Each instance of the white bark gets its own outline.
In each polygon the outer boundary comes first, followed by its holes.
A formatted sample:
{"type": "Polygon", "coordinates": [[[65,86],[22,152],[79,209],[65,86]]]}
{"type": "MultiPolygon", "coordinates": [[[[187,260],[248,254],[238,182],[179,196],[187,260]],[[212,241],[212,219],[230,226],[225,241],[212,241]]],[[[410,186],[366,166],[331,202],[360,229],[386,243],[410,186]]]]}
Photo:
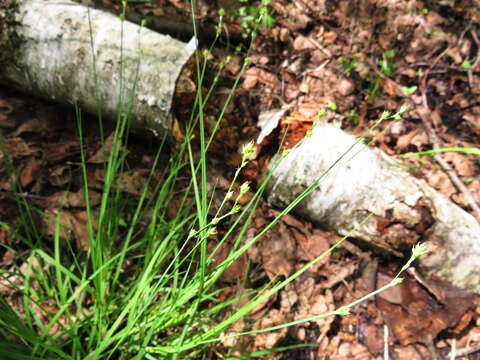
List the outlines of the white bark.
{"type": "MultiPolygon", "coordinates": [[[[435,275],[463,288],[480,292],[480,225],[472,216],[427,185],[425,181],[415,178],[382,152],[358,143],[349,154],[322,179],[318,188],[295,208],[296,212],[343,235],[358,227],[353,236],[373,246],[397,255],[408,253],[412,245],[419,241],[425,242],[431,252],[419,260],[421,268],[427,275],[435,275]],[[366,224],[358,226],[368,214],[374,215],[366,224]]],[[[356,141],[354,137],[326,123],[320,122],[313,131],[312,136],[286,156],[274,171],[269,186],[269,201],[278,206],[285,206],[308,186],[318,180],[356,141]]]]}
{"type": "Polygon", "coordinates": [[[196,47],[194,39],[187,44],[131,23],[124,21],[122,31],[122,22],[119,18],[107,13],[89,8],[67,0],[18,0],[15,18],[18,25],[13,26],[13,32],[19,39],[16,49],[11,49],[13,59],[6,61],[0,68],[0,82],[24,92],[63,103],[77,104],[92,114],[98,113],[97,96],[100,100],[102,113],[113,120],[126,111],[127,105],[132,100],[131,122],[135,128],[148,129],[157,135],[170,128],[171,122],[169,113],[177,79],[184,64],[189,59],[196,47]],[[94,76],[93,54],[95,58],[96,75],[94,76]]]}

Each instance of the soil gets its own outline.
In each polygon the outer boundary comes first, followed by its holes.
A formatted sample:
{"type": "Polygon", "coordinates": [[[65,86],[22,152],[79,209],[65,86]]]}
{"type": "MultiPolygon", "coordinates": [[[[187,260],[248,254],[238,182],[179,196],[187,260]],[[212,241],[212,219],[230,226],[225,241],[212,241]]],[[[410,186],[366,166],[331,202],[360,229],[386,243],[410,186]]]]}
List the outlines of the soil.
{"type": "MultiPolygon", "coordinates": [[[[256,140],[263,129],[262,139],[256,143],[255,157],[243,172],[239,184],[248,179],[254,188],[259,184],[273,156],[279,149],[290,148],[300,141],[323,112],[322,121],[328,121],[357,136],[370,127],[385,110],[396,112],[405,103],[410,109],[399,121],[386,121],[371,134],[375,146],[404,163],[413,175],[422,179],[480,220],[476,207],[480,202],[480,163],[478,155],[452,152],[440,155],[451,168],[450,176],[433,157],[410,154],[439,147],[480,148],[480,8],[474,1],[368,0],[272,0],[268,8],[274,24],[261,28],[251,44],[239,16],[234,16],[245,3],[230,0],[198,1],[196,13],[201,47],[209,46],[222,7],[226,14],[220,39],[208,56],[207,81],[202,85],[206,90],[228,55],[232,58],[221,71],[217,87],[206,109],[208,131],[213,127],[211,120],[217,117],[238,76],[240,81],[208,156],[215,171],[209,180],[216,185],[221,197],[241,160],[240,149],[250,140],[256,140]],[[284,109],[270,131],[258,126],[259,116],[272,109],[284,109]],[[451,172],[468,189],[459,190],[452,179],[451,172]],[[246,53],[251,62],[243,69],[246,53]]],[[[219,349],[233,348],[237,355],[267,348],[303,344],[315,344],[258,358],[268,359],[386,359],[445,359],[450,358],[477,359],[480,348],[480,306],[475,295],[411,271],[402,284],[353,308],[351,316],[321,318],[282,330],[224,342],[219,349]]],[[[73,164],[79,161],[80,151],[75,111],[0,87],[0,126],[11,163],[14,167],[25,198],[47,213],[61,210],[73,226],[70,236],[79,248],[85,248],[85,202],[82,196],[79,168],[73,164]]],[[[243,321],[234,325],[235,332],[259,329],[324,313],[352,302],[388,282],[406,259],[387,257],[361,246],[352,239],[318,263],[243,321]]],[[[239,295],[244,289],[234,281],[242,277],[247,264],[252,271],[251,286],[259,286],[277,276],[287,277],[338,241],[338,235],[292,215],[288,215],[223,276],[223,284],[230,284],[231,291],[225,297],[239,295]]],[[[162,31],[184,40],[192,35],[190,4],[177,0],[158,0],[129,6],[127,12],[133,17],[151,17],[163,25],[162,31]]],[[[144,185],[158,141],[133,136],[129,143],[129,169],[119,180],[124,192],[135,199],[144,185]]],[[[181,141],[191,105],[195,76],[186,70],[184,81],[179,83],[173,114],[175,118],[174,139],[181,141]]],[[[17,217],[16,204],[9,195],[13,190],[13,180],[6,177],[6,169],[0,169],[0,219],[13,223],[17,217]]],[[[90,117],[84,122],[86,155],[94,163],[105,149],[95,119],[90,117]]],[[[262,201],[246,236],[254,236],[280,212],[262,201]]],[[[94,170],[89,174],[91,205],[99,201],[103,174],[94,170]]],[[[121,10],[117,2],[102,0],[94,6],[119,14],[121,10]]],[[[10,251],[0,250],[0,267],[7,268],[14,260],[10,251]]],[[[54,224],[43,223],[38,226],[47,236],[54,233],[54,224]]],[[[10,234],[0,227],[0,242],[11,245],[10,234]]],[[[260,5],[252,1],[250,11],[260,5]]],[[[111,134],[112,129],[106,128],[103,133],[111,134]]]]}

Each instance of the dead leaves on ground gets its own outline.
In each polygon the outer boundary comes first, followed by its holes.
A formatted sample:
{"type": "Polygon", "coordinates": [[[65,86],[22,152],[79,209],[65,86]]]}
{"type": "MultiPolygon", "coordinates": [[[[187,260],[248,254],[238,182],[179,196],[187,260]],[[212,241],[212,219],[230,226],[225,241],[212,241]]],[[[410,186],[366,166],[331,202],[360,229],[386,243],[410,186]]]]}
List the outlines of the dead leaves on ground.
{"type": "MultiPolygon", "coordinates": [[[[279,128],[266,135],[259,145],[257,167],[248,168],[250,179],[258,178],[265,160],[262,151],[283,142],[288,148],[297,143],[314,123],[319,110],[328,109],[324,121],[334,122],[358,135],[363,132],[383,109],[397,110],[404,97],[394,83],[414,89],[439,52],[445,51],[444,57],[435,65],[426,84],[428,103],[436,112],[435,125],[446,146],[478,147],[480,110],[477,101],[480,78],[477,69],[467,69],[461,65],[477,57],[478,46],[467,23],[459,24],[456,19],[471,18],[476,24],[480,19],[478,10],[468,1],[460,1],[454,9],[446,2],[430,2],[427,9],[423,1],[328,1],[272,2],[273,13],[279,21],[267,37],[262,38],[251,58],[251,65],[242,78],[242,99],[228,106],[226,114],[234,118],[237,109],[248,108],[253,114],[237,114],[237,121],[250,127],[241,129],[243,136],[251,136],[256,112],[294,105],[278,120],[279,128]],[[389,79],[378,79],[371,67],[371,62],[380,67],[385,51],[395,50],[395,55],[390,61],[394,71],[389,79]],[[442,5],[453,12],[451,17],[442,15],[442,5]]],[[[356,307],[354,316],[340,319],[327,318],[268,334],[261,334],[236,349],[239,353],[277,345],[286,339],[301,343],[318,343],[319,347],[314,354],[306,352],[289,358],[373,359],[381,358],[385,321],[391,334],[389,344],[398,358],[421,359],[430,356],[427,338],[441,331],[459,332],[474,321],[478,327],[478,314],[472,319],[468,296],[462,297],[456,309],[452,300],[457,292],[448,289],[444,298],[438,299],[430,291],[410,278],[398,289],[377,299],[378,307],[371,303],[356,307]],[[420,316],[425,317],[430,327],[416,320],[420,316]],[[407,345],[400,349],[395,343],[407,345]]],[[[57,116],[44,109],[44,115],[30,116],[25,101],[14,97],[0,98],[0,128],[11,132],[5,143],[14,166],[16,178],[0,172],[0,189],[8,192],[14,188],[16,180],[33,195],[41,194],[44,189],[51,189],[50,194],[39,199],[50,211],[48,220],[43,220],[46,233],[54,235],[56,220],[61,222],[65,236],[84,246],[86,237],[84,192],[80,186],[78,169],[70,162],[79,152],[79,144],[74,140],[44,142],[33,141],[32,135],[53,139],[62,135],[49,129],[61,129],[57,116]]],[[[231,331],[235,332],[268,327],[333,309],[357,298],[383,283],[382,277],[391,276],[391,269],[381,265],[371,267],[374,261],[354,247],[345,247],[337,254],[331,254],[280,292],[274,301],[261,304],[251,315],[253,323],[238,322],[231,331]]],[[[249,250],[248,259],[244,257],[230,268],[222,280],[229,284],[241,277],[249,261],[258,265],[266,283],[278,276],[286,277],[327,249],[339,239],[287,215],[280,224],[249,250]]],[[[431,145],[415,114],[410,112],[405,119],[378,129],[376,145],[390,154],[428,150],[431,145]]],[[[89,143],[86,150],[91,167],[88,171],[90,202],[94,206],[98,203],[105,178],[103,165],[111,150],[111,135],[104,145],[89,143]]],[[[465,202],[446,175],[426,156],[421,163],[413,161],[409,164],[423,166],[415,174],[425,177],[431,185],[464,206],[465,202]]],[[[451,153],[444,155],[478,198],[480,193],[478,161],[473,156],[451,153]]],[[[134,168],[122,172],[114,184],[119,191],[135,196],[140,196],[147,177],[144,171],[134,168]]],[[[221,141],[212,147],[216,156],[239,145],[236,123],[220,134],[221,141]]],[[[248,236],[253,236],[277,214],[264,208],[257,213],[248,236]]],[[[226,69],[233,76],[241,69],[241,58],[236,55],[226,69]]],[[[217,99],[227,98],[230,88],[221,84],[217,99]]],[[[459,347],[467,345],[470,339],[464,333],[457,335],[459,347]]],[[[438,351],[451,346],[451,338],[437,342],[438,351]]],[[[225,159],[233,168],[240,162],[238,156],[225,159]]],[[[418,91],[410,96],[416,105],[422,103],[418,91]]],[[[180,11],[189,11],[176,0],[173,4],[180,11]]],[[[9,236],[0,230],[0,238],[5,240],[9,236]]],[[[231,340],[223,342],[228,347],[235,345],[231,340]]],[[[208,8],[202,3],[202,17],[208,8]]],[[[0,153],[0,161],[6,161],[5,154],[0,153]]],[[[9,255],[4,253],[4,260],[8,262],[9,255]]]]}
{"type": "MultiPolygon", "coordinates": [[[[472,314],[469,310],[473,309],[478,298],[473,294],[444,283],[432,280],[427,280],[429,288],[424,287],[414,279],[407,278],[400,286],[390,289],[378,295],[376,299],[377,306],[382,313],[396,341],[404,346],[416,343],[428,344],[429,339],[434,339],[442,331],[448,329],[455,334],[460,334],[472,320],[472,314]],[[434,296],[431,292],[433,287],[441,296],[434,296]]],[[[379,274],[379,287],[389,281],[384,274],[379,274]]]]}
{"type": "MultiPolygon", "coordinates": [[[[15,191],[21,190],[21,197],[38,209],[33,212],[38,212],[42,229],[48,237],[53,237],[55,233],[55,222],[60,221],[60,238],[73,240],[81,249],[86,249],[88,243],[86,227],[86,206],[80,156],[80,143],[77,133],[75,118],[69,124],[65,118],[71,116],[59,108],[26,100],[19,96],[2,93],[0,100],[0,124],[5,132],[4,143],[0,152],[0,190],[13,201],[15,191]]],[[[94,133],[84,139],[84,150],[87,157],[87,173],[89,206],[94,209],[100,204],[105,180],[106,164],[114,147],[115,132],[111,132],[104,142],[92,140],[94,133]]],[[[137,197],[142,196],[150,172],[140,167],[130,168],[116,174],[111,190],[137,197]]],[[[16,212],[11,211],[6,218],[13,218],[16,212]]],[[[120,147],[119,152],[126,152],[125,147],[120,147]]],[[[147,191],[146,195],[150,196],[152,191],[147,191]]]]}
{"type": "MultiPolygon", "coordinates": [[[[248,317],[249,327],[243,320],[235,325],[232,331],[258,330],[317,315],[334,310],[336,305],[332,288],[353,274],[358,267],[354,263],[346,273],[338,272],[334,274],[329,274],[330,269],[336,265],[331,262],[331,255],[327,255],[303,275],[288,285],[276,295],[278,306],[274,306],[275,301],[270,300],[254,310],[248,317]]],[[[248,257],[251,262],[261,264],[267,281],[274,281],[279,278],[287,278],[303,266],[328,250],[331,245],[339,239],[336,235],[313,228],[311,224],[303,222],[290,215],[285,215],[276,228],[271,230],[261,239],[248,249],[248,257]]],[[[292,338],[298,341],[321,341],[330,329],[335,318],[329,317],[314,320],[289,329],[284,328],[278,331],[258,334],[248,341],[241,340],[236,344],[242,348],[258,349],[276,347],[286,338],[292,338]]],[[[263,207],[257,210],[257,214],[252,225],[247,234],[247,239],[256,235],[268,222],[280,214],[277,211],[263,207]]],[[[229,338],[224,345],[234,346],[236,342],[229,338]]],[[[241,277],[241,272],[229,276],[234,279],[241,277]]]]}

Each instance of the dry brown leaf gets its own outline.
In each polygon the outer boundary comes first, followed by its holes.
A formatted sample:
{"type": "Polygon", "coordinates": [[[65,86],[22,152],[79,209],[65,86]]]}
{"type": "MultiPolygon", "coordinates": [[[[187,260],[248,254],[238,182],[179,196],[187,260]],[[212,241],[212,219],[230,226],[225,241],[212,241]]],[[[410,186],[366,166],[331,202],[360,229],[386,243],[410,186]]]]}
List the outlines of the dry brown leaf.
{"type": "Polygon", "coordinates": [[[251,67],[245,71],[244,76],[244,80],[242,86],[245,89],[250,89],[256,86],[258,83],[270,87],[275,88],[278,86],[279,82],[277,77],[271,73],[263,69],[255,67],[251,67]]]}
{"type": "MultiPolygon", "coordinates": [[[[236,283],[241,282],[244,275],[247,269],[247,258],[246,254],[244,254],[236,259],[222,274],[220,278],[221,281],[229,283],[236,283]]],[[[213,267],[215,267],[222,263],[227,257],[231,251],[231,245],[227,243],[223,243],[216,252],[214,256],[213,267]]],[[[209,253],[213,252],[217,245],[217,243],[212,241],[208,243],[209,253]]]]}
{"type": "Polygon", "coordinates": [[[347,96],[351,95],[355,89],[355,87],[354,83],[350,80],[346,78],[341,78],[341,79],[337,85],[335,90],[339,95],[344,97],[347,96]]]}
{"type": "Polygon", "coordinates": [[[225,69],[233,75],[237,75],[240,70],[241,70],[243,62],[243,58],[238,55],[234,55],[236,56],[232,56],[231,61],[225,65],[225,69]]]}
{"type": "Polygon", "coordinates": [[[43,159],[38,159],[31,157],[27,162],[22,164],[20,169],[19,176],[20,186],[25,187],[31,185],[34,180],[38,179],[39,175],[43,168],[44,163],[43,159]]]}
{"type": "MultiPolygon", "coordinates": [[[[297,257],[301,260],[307,261],[311,261],[324,253],[329,249],[330,245],[327,237],[323,235],[321,231],[315,230],[312,235],[306,236],[295,230],[292,230],[298,245],[297,249],[298,253],[297,257]]],[[[317,272],[319,267],[323,265],[328,264],[330,258],[330,254],[327,254],[321,261],[314,265],[311,269],[312,272],[317,272]]]]}
{"type": "Polygon", "coordinates": [[[115,137],[115,133],[113,131],[104,141],[99,150],[92,156],[86,161],[89,163],[96,164],[100,164],[105,162],[108,161],[111,152],[114,144],[115,137]]]}
{"type": "Polygon", "coordinates": [[[13,136],[18,136],[25,133],[30,132],[37,133],[41,133],[45,132],[49,130],[49,126],[48,122],[44,121],[45,120],[38,117],[35,117],[20,125],[17,130],[12,133],[13,136]]]}
{"type": "Polygon", "coordinates": [[[71,140],[59,142],[55,142],[47,144],[42,144],[42,150],[45,160],[49,163],[55,163],[67,159],[67,158],[80,153],[80,149],[79,140],[76,138],[71,140]]]}
{"type": "Polygon", "coordinates": [[[319,111],[321,108],[321,104],[317,103],[303,103],[296,108],[296,113],[300,115],[300,118],[308,119],[313,122],[317,119],[317,115],[319,111]]]}
{"type": "Polygon", "coordinates": [[[315,49],[316,48],[315,44],[306,37],[302,35],[298,36],[297,36],[293,42],[293,46],[294,50],[298,51],[315,49]]]}
{"type": "MultiPolygon", "coordinates": [[[[306,227],[305,223],[302,222],[295,217],[290,214],[287,214],[282,217],[281,221],[288,225],[288,226],[293,227],[300,231],[304,231],[306,227]]],[[[269,213],[269,215],[275,217],[279,215],[280,213],[279,211],[272,209],[269,213]]]]}
{"type": "Polygon", "coordinates": [[[478,169],[473,159],[468,158],[466,155],[455,152],[448,152],[443,155],[443,159],[453,164],[458,175],[462,177],[473,177],[478,173],[478,169]]]}
{"type": "Polygon", "coordinates": [[[406,278],[399,286],[401,293],[401,304],[393,304],[381,296],[376,298],[377,305],[381,311],[395,339],[402,345],[407,345],[418,342],[426,343],[429,337],[434,338],[443,330],[460,326],[466,327],[465,322],[461,320],[467,312],[474,307],[475,295],[439,281],[424,279],[424,283],[436,294],[435,299],[431,292],[427,292],[425,288],[410,278],[406,278]]]}
{"type": "Polygon", "coordinates": [[[65,165],[61,164],[63,165],[58,165],[51,168],[47,178],[50,183],[54,186],[56,186],[60,187],[66,185],[66,184],[71,182],[72,178],[72,176],[71,169],[69,165],[65,165]]]}
{"type": "Polygon", "coordinates": [[[358,263],[350,262],[346,264],[331,264],[326,268],[321,270],[323,275],[328,279],[321,283],[323,288],[330,289],[338,283],[344,281],[348,277],[354,273],[358,268],[358,263]]]}
{"type": "MultiPolygon", "coordinates": [[[[144,189],[147,184],[147,179],[140,174],[140,171],[136,170],[128,171],[118,174],[116,178],[115,185],[120,191],[134,195],[139,196],[143,193],[144,189]]],[[[148,190],[147,192],[147,196],[151,194],[148,190]]]]}
{"type": "Polygon", "coordinates": [[[411,345],[403,347],[398,347],[394,349],[394,352],[398,359],[419,360],[423,360],[429,358],[430,358],[431,354],[427,349],[426,347],[415,344],[416,345],[411,345]]]}
{"type": "Polygon", "coordinates": [[[383,87],[386,93],[387,94],[392,97],[396,97],[397,95],[397,88],[393,82],[390,79],[386,79],[383,83],[383,87]]]}
{"type": "MultiPolygon", "coordinates": [[[[46,216],[43,216],[41,220],[42,230],[49,236],[53,238],[55,236],[57,227],[57,221],[59,221],[59,235],[61,239],[67,240],[74,240],[78,248],[85,250],[88,250],[88,240],[87,217],[88,216],[86,211],[73,211],[53,209],[47,209],[45,212],[46,216]]],[[[92,220],[96,229],[95,219],[92,219],[92,220]]]]}
{"type": "Polygon", "coordinates": [[[245,89],[251,89],[256,86],[259,80],[259,75],[260,69],[253,67],[252,67],[245,71],[243,81],[242,87],[245,89]]]}
{"type": "Polygon", "coordinates": [[[330,44],[334,43],[337,39],[338,37],[337,33],[333,31],[331,31],[323,33],[322,38],[323,36],[323,43],[326,44],[330,44]]]}
{"type": "MultiPolygon", "coordinates": [[[[40,151],[32,144],[27,142],[23,139],[18,137],[15,137],[7,139],[6,144],[7,149],[9,157],[12,159],[33,155],[38,153],[40,151]]],[[[0,152],[0,159],[2,159],[4,155],[3,152],[0,152]]]]}
{"type": "MultiPolygon", "coordinates": [[[[287,332],[287,328],[282,328],[282,329],[275,331],[268,332],[257,334],[254,339],[254,347],[262,349],[269,349],[274,347],[284,337],[287,332]]],[[[263,329],[288,322],[290,320],[290,316],[277,309],[272,309],[268,312],[267,316],[256,322],[253,327],[254,330],[263,329]]]]}
{"type": "Polygon", "coordinates": [[[87,167],[87,174],[88,184],[89,188],[99,190],[103,190],[105,174],[105,169],[102,167],[87,167]]]}
{"type": "Polygon", "coordinates": [[[366,327],[362,334],[364,339],[365,344],[370,352],[370,353],[375,354],[379,354],[383,352],[384,346],[384,341],[383,337],[384,333],[384,329],[382,327],[371,324],[366,327]]]}
{"type": "Polygon", "coordinates": [[[416,134],[420,130],[416,129],[398,137],[396,147],[400,152],[404,152],[411,144],[411,141],[416,134]]]}
{"type": "Polygon", "coordinates": [[[457,191],[447,174],[440,170],[436,170],[432,169],[426,171],[425,177],[429,185],[441,192],[445,196],[449,197],[456,193],[457,191]]]}
{"type": "MultiPolygon", "coordinates": [[[[383,291],[376,296],[381,298],[393,304],[401,304],[403,300],[402,296],[401,287],[395,286],[383,291]]],[[[377,275],[377,288],[381,288],[391,282],[392,277],[385,274],[379,272],[377,275]]]]}
{"type": "Polygon", "coordinates": [[[333,360],[371,360],[371,355],[368,350],[364,345],[358,343],[342,342],[338,348],[337,356],[331,356],[330,358],[333,360]]]}
{"type": "MultiPolygon", "coordinates": [[[[46,199],[49,206],[56,208],[59,207],[65,208],[74,207],[86,207],[86,204],[84,196],[84,191],[81,189],[76,192],[67,191],[63,191],[57,192],[50,196],[46,199]]],[[[99,204],[101,200],[102,195],[92,190],[88,190],[89,201],[89,205],[93,207],[99,204]]]]}
{"type": "Polygon", "coordinates": [[[0,99],[0,128],[9,129],[13,129],[16,125],[16,121],[12,118],[11,113],[12,113],[14,109],[14,105],[7,99],[0,99]]]}
{"type": "Polygon", "coordinates": [[[174,137],[176,143],[178,144],[182,144],[185,138],[185,135],[183,131],[179,121],[175,118],[174,117],[171,132],[173,137],[174,137]]]}
{"type": "Polygon", "coordinates": [[[430,142],[428,135],[423,129],[421,130],[415,134],[411,140],[411,145],[415,146],[418,150],[424,149],[428,144],[429,146],[430,142]]]}
{"type": "Polygon", "coordinates": [[[294,268],[296,248],[295,240],[290,234],[284,223],[279,223],[279,225],[271,232],[267,234],[259,246],[262,259],[262,263],[265,270],[270,279],[272,279],[279,275],[287,277],[291,274],[294,268]]]}

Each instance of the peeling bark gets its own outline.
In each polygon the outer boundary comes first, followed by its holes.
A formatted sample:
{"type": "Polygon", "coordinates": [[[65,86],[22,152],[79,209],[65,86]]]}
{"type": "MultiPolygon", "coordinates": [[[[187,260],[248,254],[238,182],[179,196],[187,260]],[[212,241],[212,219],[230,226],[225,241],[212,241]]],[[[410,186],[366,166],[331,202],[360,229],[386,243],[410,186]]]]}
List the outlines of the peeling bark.
{"type": "Polygon", "coordinates": [[[65,0],[9,0],[0,7],[0,19],[6,19],[0,30],[0,53],[10,55],[0,57],[0,83],[43,98],[67,104],[77,104],[88,112],[95,114],[99,112],[97,97],[100,102],[102,114],[115,120],[131,108],[131,121],[134,128],[152,131],[156,136],[170,129],[171,121],[169,114],[176,82],[184,64],[191,56],[197,45],[193,38],[188,44],[128,22],[122,22],[118,17],[65,0]]]}
{"type": "Polygon", "coordinates": [[[286,156],[275,170],[269,184],[269,202],[278,206],[286,206],[309,185],[321,179],[316,190],[297,206],[295,212],[344,236],[357,226],[353,236],[376,248],[400,256],[420,241],[425,242],[431,252],[419,260],[420,267],[426,275],[434,275],[446,280],[459,287],[480,292],[480,225],[472,216],[421,180],[412,176],[381,151],[358,143],[326,176],[321,177],[356,141],[354,137],[326,123],[320,122],[313,131],[312,136],[286,156]],[[366,224],[359,225],[369,213],[374,215],[366,224]]]}

